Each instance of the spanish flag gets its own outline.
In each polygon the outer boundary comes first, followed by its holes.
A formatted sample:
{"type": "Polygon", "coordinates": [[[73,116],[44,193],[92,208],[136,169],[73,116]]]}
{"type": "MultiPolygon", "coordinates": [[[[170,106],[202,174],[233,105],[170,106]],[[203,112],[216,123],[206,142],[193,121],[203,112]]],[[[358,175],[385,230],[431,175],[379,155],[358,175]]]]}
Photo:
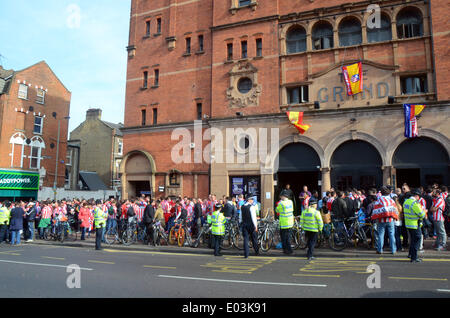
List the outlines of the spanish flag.
{"type": "Polygon", "coordinates": [[[299,134],[304,134],[310,127],[309,125],[303,124],[303,112],[287,112],[287,115],[291,124],[295,126],[295,128],[301,133],[299,134]]]}
{"type": "Polygon", "coordinates": [[[417,120],[416,116],[417,116],[422,112],[425,107],[425,105],[406,104],[404,104],[405,126],[405,137],[409,138],[413,138],[418,136],[418,127],[417,120]]]}
{"type": "Polygon", "coordinates": [[[354,64],[342,67],[343,74],[347,89],[347,92],[348,96],[354,95],[362,92],[363,88],[362,66],[362,62],[359,62],[354,64]]]}

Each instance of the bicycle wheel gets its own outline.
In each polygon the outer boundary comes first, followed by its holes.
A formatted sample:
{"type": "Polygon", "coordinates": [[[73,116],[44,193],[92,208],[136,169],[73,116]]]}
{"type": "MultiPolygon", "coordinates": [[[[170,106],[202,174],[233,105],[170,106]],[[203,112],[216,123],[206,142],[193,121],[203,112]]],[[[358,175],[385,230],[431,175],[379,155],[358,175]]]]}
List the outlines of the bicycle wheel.
{"type": "Polygon", "coordinates": [[[244,249],[243,240],[243,236],[241,232],[240,231],[236,231],[233,236],[233,244],[238,250],[242,250],[244,249]]]}
{"type": "Polygon", "coordinates": [[[298,248],[301,249],[306,249],[307,245],[306,237],[305,235],[305,231],[302,229],[301,228],[298,232],[298,248]]]}
{"type": "Polygon", "coordinates": [[[348,241],[347,236],[343,230],[337,230],[333,228],[330,235],[329,242],[330,248],[336,251],[341,251],[346,248],[348,241]]]}
{"type": "Polygon", "coordinates": [[[185,231],[183,227],[180,227],[180,228],[177,234],[177,242],[179,247],[183,247],[184,245],[185,239],[185,235],[186,235],[185,231]]]}
{"type": "Polygon", "coordinates": [[[370,246],[368,242],[367,237],[364,231],[361,227],[358,227],[358,236],[364,247],[367,247],[365,248],[370,249],[370,246]]]}
{"type": "Polygon", "coordinates": [[[110,227],[106,233],[105,236],[105,240],[108,245],[110,245],[114,244],[115,241],[118,240],[117,233],[117,228],[115,227],[110,227]]]}
{"type": "Polygon", "coordinates": [[[64,224],[60,224],[58,228],[58,242],[59,240],[62,244],[64,242],[66,235],[66,228],[64,224]]]}
{"type": "Polygon", "coordinates": [[[52,238],[50,234],[51,230],[51,226],[50,228],[48,227],[46,228],[44,228],[43,233],[43,239],[46,241],[50,241],[52,238]]]}
{"type": "Polygon", "coordinates": [[[315,243],[315,248],[318,248],[322,246],[323,242],[324,241],[322,232],[318,232],[317,236],[316,245],[315,243]]]}
{"type": "Polygon", "coordinates": [[[291,247],[292,249],[296,249],[298,248],[300,244],[299,239],[300,234],[298,229],[294,227],[294,228],[291,229],[290,235],[290,239],[291,247]]]}
{"type": "Polygon", "coordinates": [[[172,227],[169,233],[169,244],[171,245],[175,245],[177,241],[175,227],[172,227]]]}
{"type": "Polygon", "coordinates": [[[77,232],[71,227],[68,228],[68,233],[67,240],[72,241],[76,241],[77,239],[77,232]]]}
{"type": "Polygon", "coordinates": [[[233,244],[233,239],[231,231],[227,229],[225,232],[225,234],[221,242],[222,243],[221,248],[225,250],[232,248],[233,244]]]}
{"type": "Polygon", "coordinates": [[[124,232],[122,237],[122,241],[125,246],[129,246],[133,243],[134,239],[133,241],[134,234],[134,230],[130,228],[127,228],[124,232]]]}
{"type": "Polygon", "coordinates": [[[273,232],[267,229],[264,233],[261,238],[260,245],[260,247],[263,252],[267,252],[268,251],[272,248],[273,242],[273,232]]]}

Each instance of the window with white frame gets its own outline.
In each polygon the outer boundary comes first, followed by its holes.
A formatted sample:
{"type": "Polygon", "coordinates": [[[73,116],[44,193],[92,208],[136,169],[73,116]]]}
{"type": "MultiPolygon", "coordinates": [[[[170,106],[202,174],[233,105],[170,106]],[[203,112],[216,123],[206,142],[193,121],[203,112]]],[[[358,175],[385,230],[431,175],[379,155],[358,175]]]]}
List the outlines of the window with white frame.
{"type": "Polygon", "coordinates": [[[45,90],[40,88],[38,88],[37,91],[36,103],[43,104],[45,103],[45,90]]]}
{"type": "Polygon", "coordinates": [[[68,149],[67,151],[66,160],[66,166],[72,166],[72,149],[68,149]]]}
{"type": "Polygon", "coordinates": [[[37,134],[42,134],[43,130],[43,117],[37,116],[35,116],[34,127],[33,132],[37,134]]]}
{"type": "Polygon", "coordinates": [[[30,157],[30,168],[33,169],[39,169],[40,167],[41,152],[41,148],[39,147],[32,146],[31,148],[30,157]]]}
{"type": "Polygon", "coordinates": [[[26,84],[19,84],[19,87],[18,98],[25,99],[27,99],[28,87],[26,84]]]}
{"type": "Polygon", "coordinates": [[[124,154],[123,153],[123,141],[119,140],[118,143],[118,149],[117,153],[120,155],[124,154]]]}
{"type": "Polygon", "coordinates": [[[304,103],[309,101],[308,86],[306,85],[302,85],[304,86],[288,87],[287,90],[287,100],[288,104],[297,104],[304,103]]]}

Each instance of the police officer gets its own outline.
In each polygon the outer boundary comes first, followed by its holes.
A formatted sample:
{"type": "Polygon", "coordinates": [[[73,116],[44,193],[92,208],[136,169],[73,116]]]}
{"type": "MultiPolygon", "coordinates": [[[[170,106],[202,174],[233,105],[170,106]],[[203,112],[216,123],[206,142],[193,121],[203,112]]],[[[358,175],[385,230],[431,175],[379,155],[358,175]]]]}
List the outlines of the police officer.
{"type": "Polygon", "coordinates": [[[288,255],[293,253],[290,242],[290,233],[294,223],[293,208],[293,201],[289,200],[286,192],[282,191],[280,195],[281,200],[276,208],[276,211],[279,215],[280,233],[283,252],[288,255]]]}
{"type": "Polygon", "coordinates": [[[302,212],[300,221],[300,225],[305,232],[305,234],[307,241],[307,245],[308,249],[307,252],[307,256],[308,260],[314,259],[313,254],[314,249],[319,231],[321,232],[323,228],[323,222],[322,217],[320,213],[317,209],[317,199],[313,197],[309,201],[309,207],[302,212]]]}
{"type": "Polygon", "coordinates": [[[256,256],[259,255],[259,247],[257,241],[257,234],[258,230],[257,225],[257,208],[254,204],[254,197],[248,197],[246,202],[241,208],[241,213],[240,215],[241,219],[242,229],[244,240],[244,258],[248,258],[249,252],[249,245],[248,247],[249,235],[251,239],[256,256]]]}
{"type": "Polygon", "coordinates": [[[425,213],[419,201],[421,193],[419,189],[414,189],[410,194],[410,198],[406,200],[403,205],[403,209],[405,221],[405,225],[410,235],[411,240],[410,245],[409,255],[408,256],[411,260],[411,262],[421,262],[422,260],[418,258],[417,253],[419,249],[421,237],[421,230],[419,225],[419,221],[425,217],[425,213]]]}
{"type": "Polygon", "coordinates": [[[10,216],[10,212],[9,207],[10,209],[11,204],[9,201],[5,201],[3,206],[0,209],[0,244],[5,242],[6,243],[7,230],[9,225],[10,216]]]}
{"type": "Polygon", "coordinates": [[[221,242],[225,233],[225,218],[222,212],[221,213],[222,205],[220,204],[216,204],[215,207],[215,211],[212,213],[211,218],[211,231],[213,239],[214,253],[215,256],[223,256],[220,252],[220,248],[221,242]]]}
{"type": "Polygon", "coordinates": [[[101,243],[103,235],[103,229],[105,228],[106,224],[106,220],[108,216],[108,214],[104,212],[102,208],[102,204],[101,200],[97,200],[96,202],[96,206],[94,212],[94,223],[96,230],[96,250],[101,250],[101,243]]]}

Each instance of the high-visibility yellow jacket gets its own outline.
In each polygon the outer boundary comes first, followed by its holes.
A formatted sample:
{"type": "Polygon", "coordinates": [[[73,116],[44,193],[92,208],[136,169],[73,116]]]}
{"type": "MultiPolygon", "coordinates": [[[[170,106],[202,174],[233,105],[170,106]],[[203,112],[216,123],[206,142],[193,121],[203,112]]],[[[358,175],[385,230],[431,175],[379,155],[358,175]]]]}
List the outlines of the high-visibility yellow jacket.
{"type": "Polygon", "coordinates": [[[403,206],[403,210],[406,228],[411,229],[417,229],[418,227],[418,221],[419,219],[423,219],[425,216],[425,212],[422,207],[420,203],[413,197],[411,197],[404,202],[403,206]]]}
{"type": "Polygon", "coordinates": [[[211,231],[213,235],[224,235],[225,233],[225,219],[224,214],[218,211],[216,211],[212,214],[211,219],[212,224],[211,229],[211,231]]]}
{"type": "Polygon", "coordinates": [[[304,210],[301,215],[300,221],[300,225],[305,231],[316,232],[322,231],[323,227],[323,221],[320,212],[312,207],[308,207],[310,208],[304,210]]]}
{"type": "Polygon", "coordinates": [[[276,208],[276,212],[279,213],[279,220],[280,228],[283,229],[287,229],[292,228],[294,223],[293,208],[293,203],[291,200],[287,199],[280,201],[280,202],[276,208]]]}

